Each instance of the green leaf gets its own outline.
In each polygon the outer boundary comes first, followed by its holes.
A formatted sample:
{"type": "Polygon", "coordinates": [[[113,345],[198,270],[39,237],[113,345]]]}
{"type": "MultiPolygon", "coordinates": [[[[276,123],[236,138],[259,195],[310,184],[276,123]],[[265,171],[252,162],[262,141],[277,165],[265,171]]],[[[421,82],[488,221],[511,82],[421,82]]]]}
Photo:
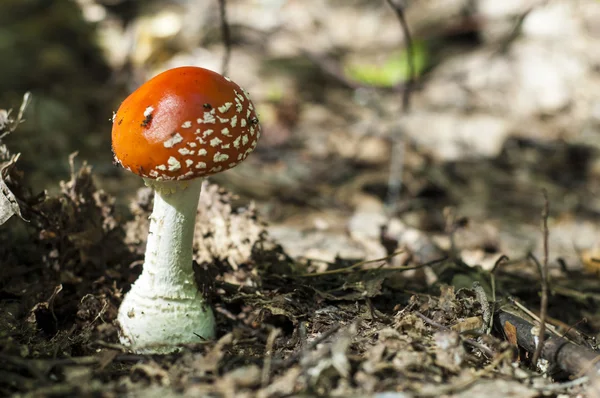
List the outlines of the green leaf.
{"type": "MultiPolygon", "coordinates": [[[[356,81],[373,86],[390,87],[408,80],[410,74],[409,71],[407,51],[405,49],[398,52],[392,53],[386,61],[381,65],[365,62],[350,63],[344,66],[344,72],[347,76],[356,81]]],[[[424,42],[416,40],[413,44],[413,60],[415,72],[415,77],[419,77],[427,66],[428,58],[427,49],[424,42]]]]}

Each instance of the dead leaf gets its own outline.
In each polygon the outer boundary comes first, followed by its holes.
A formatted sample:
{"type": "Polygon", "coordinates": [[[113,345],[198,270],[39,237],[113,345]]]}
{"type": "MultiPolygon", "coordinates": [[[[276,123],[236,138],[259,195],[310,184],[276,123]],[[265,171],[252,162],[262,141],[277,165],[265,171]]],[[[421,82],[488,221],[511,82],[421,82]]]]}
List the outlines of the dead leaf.
{"type": "Polygon", "coordinates": [[[520,358],[518,347],[517,336],[517,330],[515,326],[509,322],[505,322],[504,327],[503,326],[505,336],[510,345],[516,348],[517,348],[517,362],[518,360],[519,362],[520,358]]]}
{"type": "Polygon", "coordinates": [[[4,224],[9,219],[15,214],[25,221],[21,214],[21,211],[15,196],[8,187],[3,177],[7,175],[10,168],[14,166],[20,155],[18,154],[13,156],[7,161],[0,164],[0,225],[4,224]]]}
{"type": "Polygon", "coordinates": [[[580,256],[582,262],[585,270],[588,273],[596,275],[600,275],[600,248],[595,247],[581,251],[580,256]]]}
{"type": "Polygon", "coordinates": [[[53,292],[47,301],[37,303],[31,310],[28,319],[29,323],[35,324],[37,328],[44,330],[47,334],[52,335],[56,333],[58,325],[58,321],[54,311],[54,303],[57,296],[62,290],[63,288],[62,284],[55,286],[55,287],[53,292]]]}
{"type": "Polygon", "coordinates": [[[479,316],[473,316],[475,317],[470,317],[463,320],[457,323],[451,327],[452,330],[461,333],[461,334],[466,332],[477,331],[481,330],[484,325],[483,318],[479,316]]]}
{"type": "Polygon", "coordinates": [[[435,333],[434,338],[436,346],[435,350],[436,354],[435,363],[439,366],[453,373],[459,373],[461,369],[461,365],[464,361],[466,356],[466,352],[458,333],[453,331],[442,331],[435,333]]]}

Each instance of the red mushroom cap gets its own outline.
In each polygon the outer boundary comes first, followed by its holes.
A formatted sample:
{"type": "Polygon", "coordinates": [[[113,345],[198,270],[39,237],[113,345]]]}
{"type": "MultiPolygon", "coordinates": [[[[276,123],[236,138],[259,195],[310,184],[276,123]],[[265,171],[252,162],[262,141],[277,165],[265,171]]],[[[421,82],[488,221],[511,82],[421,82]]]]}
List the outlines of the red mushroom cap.
{"type": "Polygon", "coordinates": [[[163,72],[145,83],[124,100],[113,118],[112,145],[115,161],[127,169],[143,177],[159,180],[185,180],[212,174],[232,168],[245,159],[254,149],[260,136],[260,127],[255,109],[246,91],[227,78],[209,70],[197,67],[180,67],[163,72]]]}

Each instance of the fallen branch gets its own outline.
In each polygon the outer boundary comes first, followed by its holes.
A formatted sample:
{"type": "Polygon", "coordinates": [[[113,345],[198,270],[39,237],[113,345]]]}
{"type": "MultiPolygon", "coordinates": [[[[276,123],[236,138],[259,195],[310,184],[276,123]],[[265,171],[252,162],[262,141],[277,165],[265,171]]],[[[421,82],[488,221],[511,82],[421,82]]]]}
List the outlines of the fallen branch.
{"type": "MultiPolygon", "coordinates": [[[[584,374],[591,370],[596,372],[600,372],[599,353],[588,348],[576,345],[561,337],[553,336],[548,333],[544,335],[545,340],[541,347],[540,357],[550,362],[569,374],[574,375],[584,374]]],[[[538,344],[538,334],[531,331],[535,330],[534,325],[519,317],[506,311],[500,310],[496,315],[496,326],[502,331],[506,323],[513,325],[517,331],[517,341],[518,345],[530,353],[533,354],[538,344]]]]}

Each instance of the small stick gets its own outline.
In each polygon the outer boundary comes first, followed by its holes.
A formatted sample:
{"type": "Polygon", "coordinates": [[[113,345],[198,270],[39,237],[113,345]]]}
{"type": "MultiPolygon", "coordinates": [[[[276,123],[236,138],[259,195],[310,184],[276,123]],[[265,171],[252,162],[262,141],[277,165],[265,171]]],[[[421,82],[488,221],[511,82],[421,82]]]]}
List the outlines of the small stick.
{"type": "Polygon", "coordinates": [[[408,78],[403,91],[402,100],[402,109],[405,113],[410,110],[412,89],[416,76],[416,71],[414,59],[414,47],[411,33],[406,20],[404,9],[405,8],[404,1],[400,0],[386,0],[387,2],[394,11],[400,24],[406,43],[406,58],[408,69],[408,78]]]}
{"type": "Polygon", "coordinates": [[[546,324],[548,301],[548,242],[549,232],[548,228],[549,206],[549,201],[547,192],[544,188],[542,192],[544,199],[544,204],[542,212],[543,251],[543,260],[540,272],[541,284],[541,290],[540,319],[540,323],[538,337],[538,344],[536,347],[532,360],[533,366],[536,366],[542,352],[546,329],[546,324]]]}
{"type": "Polygon", "coordinates": [[[272,357],[274,343],[281,331],[278,327],[271,330],[268,336],[265,349],[265,355],[263,368],[262,373],[261,382],[263,389],[267,386],[270,380],[272,357]]]}
{"type": "Polygon", "coordinates": [[[496,261],[494,265],[490,271],[491,274],[494,274],[500,265],[510,261],[509,257],[503,254],[496,260],[496,261]]]}
{"type": "Polygon", "coordinates": [[[229,63],[231,52],[231,39],[229,25],[227,20],[226,7],[226,0],[218,0],[219,6],[219,13],[221,32],[223,42],[224,46],[224,52],[222,60],[221,69],[221,75],[227,76],[229,63]]]}
{"type": "Polygon", "coordinates": [[[302,277],[310,277],[326,275],[344,273],[354,270],[364,265],[378,262],[383,261],[387,261],[403,252],[403,249],[393,253],[388,256],[376,259],[371,260],[367,260],[361,261],[347,267],[315,273],[310,273],[299,275],[302,277]]]}
{"type": "Polygon", "coordinates": [[[310,273],[299,275],[299,277],[315,277],[319,276],[343,273],[347,273],[351,271],[355,272],[368,271],[380,271],[384,272],[397,271],[401,272],[406,271],[420,269],[429,266],[437,265],[442,263],[448,259],[444,257],[434,260],[433,260],[413,266],[398,266],[382,268],[364,268],[356,269],[359,265],[363,265],[370,262],[380,261],[382,259],[376,260],[371,260],[367,262],[363,262],[347,267],[339,269],[321,272],[322,273],[310,273]]]}
{"type": "MultiPolygon", "coordinates": [[[[416,71],[414,59],[414,46],[411,33],[405,15],[405,2],[401,0],[386,0],[395,13],[400,24],[405,41],[406,53],[406,60],[408,68],[408,77],[405,83],[402,93],[402,112],[406,114],[410,112],[411,104],[411,96],[416,78],[416,71]]],[[[390,163],[390,172],[388,180],[388,192],[386,200],[387,206],[393,214],[397,209],[397,203],[402,185],[402,175],[404,159],[405,144],[401,137],[394,136],[392,144],[392,155],[390,163]]]]}

